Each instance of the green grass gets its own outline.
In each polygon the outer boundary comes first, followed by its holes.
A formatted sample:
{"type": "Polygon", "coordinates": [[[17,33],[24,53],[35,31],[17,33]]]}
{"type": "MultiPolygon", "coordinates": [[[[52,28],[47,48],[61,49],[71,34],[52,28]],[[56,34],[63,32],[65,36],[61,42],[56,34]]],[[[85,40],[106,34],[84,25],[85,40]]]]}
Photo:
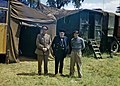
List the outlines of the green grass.
{"type": "Polygon", "coordinates": [[[54,61],[49,61],[49,75],[45,76],[44,75],[38,76],[37,73],[37,61],[23,61],[19,63],[5,64],[0,64],[0,86],[120,86],[120,57],[114,56],[114,58],[107,58],[99,59],[95,59],[92,57],[89,58],[85,57],[82,58],[83,66],[82,65],[83,78],[81,79],[77,78],[77,69],[75,72],[75,77],[71,78],[68,77],[69,73],[70,58],[69,57],[65,58],[64,67],[64,77],[60,76],[55,77],[54,74],[54,61]]]}

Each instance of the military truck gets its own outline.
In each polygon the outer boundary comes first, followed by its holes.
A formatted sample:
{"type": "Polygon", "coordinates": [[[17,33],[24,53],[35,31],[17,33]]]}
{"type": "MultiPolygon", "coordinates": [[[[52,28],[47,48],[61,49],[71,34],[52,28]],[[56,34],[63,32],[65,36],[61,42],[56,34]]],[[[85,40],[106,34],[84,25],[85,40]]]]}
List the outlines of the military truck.
{"type": "Polygon", "coordinates": [[[69,37],[71,37],[71,35],[74,30],[78,30],[80,34],[80,36],[84,38],[86,40],[87,44],[90,44],[94,54],[95,58],[101,58],[101,52],[109,52],[111,55],[112,51],[114,53],[118,51],[120,46],[120,16],[113,13],[104,11],[100,9],[96,9],[92,10],[88,9],[80,9],[80,10],[73,14],[68,15],[62,18],[57,21],[57,31],[58,31],[63,28],[64,29],[66,30],[66,35],[69,37]]]}
{"type": "Polygon", "coordinates": [[[3,61],[1,62],[5,61],[5,58],[4,58],[6,54],[6,49],[7,45],[6,47],[7,43],[7,35],[8,21],[8,1],[4,0],[0,0],[0,62],[3,61]]]}

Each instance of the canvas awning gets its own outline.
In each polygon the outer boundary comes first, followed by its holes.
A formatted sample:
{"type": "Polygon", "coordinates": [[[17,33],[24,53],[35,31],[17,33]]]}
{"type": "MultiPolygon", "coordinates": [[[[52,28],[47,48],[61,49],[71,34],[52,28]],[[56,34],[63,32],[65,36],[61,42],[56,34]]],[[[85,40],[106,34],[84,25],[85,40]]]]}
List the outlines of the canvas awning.
{"type": "Polygon", "coordinates": [[[69,15],[79,12],[79,10],[70,10],[60,9],[52,7],[47,6],[41,3],[39,3],[39,4],[36,8],[37,10],[42,12],[46,14],[50,14],[54,15],[56,19],[59,19],[68,15],[69,15]]]}
{"type": "Polygon", "coordinates": [[[39,12],[36,10],[26,6],[26,5],[23,4],[17,1],[12,1],[10,2],[11,8],[11,17],[18,19],[22,21],[30,22],[34,22],[39,23],[37,22],[42,23],[52,23],[56,21],[52,19],[48,16],[39,11],[39,12]]]}

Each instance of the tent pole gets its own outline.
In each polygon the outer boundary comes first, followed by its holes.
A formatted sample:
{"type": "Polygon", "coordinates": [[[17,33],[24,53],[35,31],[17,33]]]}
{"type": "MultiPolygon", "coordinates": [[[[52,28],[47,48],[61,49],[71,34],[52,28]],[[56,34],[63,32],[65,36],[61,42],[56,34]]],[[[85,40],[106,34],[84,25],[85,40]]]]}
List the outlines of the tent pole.
{"type": "Polygon", "coordinates": [[[10,29],[9,31],[10,27],[10,0],[8,0],[8,6],[7,19],[8,17],[7,26],[7,33],[6,46],[6,64],[9,64],[9,55],[10,51],[9,46],[9,33],[10,29]]]}

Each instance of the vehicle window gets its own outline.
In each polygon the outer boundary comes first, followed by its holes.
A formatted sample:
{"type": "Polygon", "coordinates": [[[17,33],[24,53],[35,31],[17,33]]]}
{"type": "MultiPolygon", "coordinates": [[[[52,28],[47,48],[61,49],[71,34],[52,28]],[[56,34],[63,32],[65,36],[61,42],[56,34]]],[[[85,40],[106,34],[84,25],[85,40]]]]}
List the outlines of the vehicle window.
{"type": "Polygon", "coordinates": [[[6,7],[7,9],[8,5],[8,0],[0,0],[0,7],[6,7]]]}
{"type": "Polygon", "coordinates": [[[6,13],[8,13],[4,10],[0,10],[0,23],[6,23],[6,13]]]}

